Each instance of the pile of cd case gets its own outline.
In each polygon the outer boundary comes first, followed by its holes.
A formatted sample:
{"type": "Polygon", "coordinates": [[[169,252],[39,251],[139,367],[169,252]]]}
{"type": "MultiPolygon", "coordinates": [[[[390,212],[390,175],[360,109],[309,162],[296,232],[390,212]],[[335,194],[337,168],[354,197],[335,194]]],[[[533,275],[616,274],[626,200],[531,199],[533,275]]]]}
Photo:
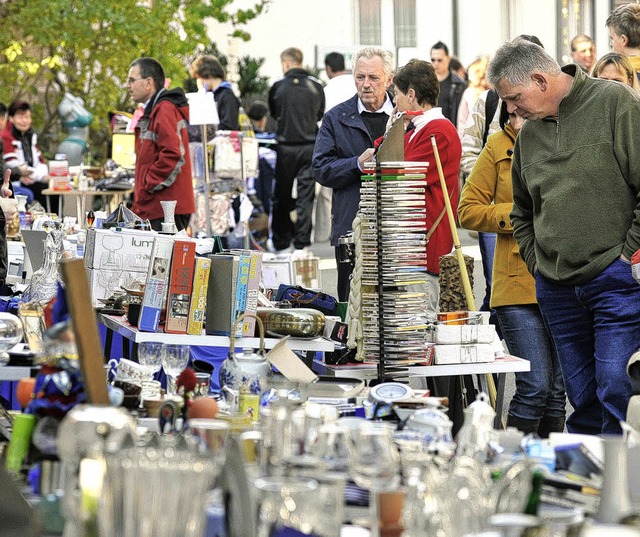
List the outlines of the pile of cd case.
{"type": "Polygon", "coordinates": [[[427,351],[427,321],[425,309],[426,269],[427,260],[426,249],[427,235],[426,218],[427,210],[425,196],[427,185],[427,162],[387,162],[380,165],[380,176],[376,175],[375,165],[365,166],[362,178],[360,212],[363,223],[361,241],[362,253],[362,284],[376,287],[376,292],[363,292],[362,299],[364,350],[368,360],[379,360],[383,338],[384,360],[405,363],[413,363],[425,360],[427,351]],[[379,243],[381,255],[377,256],[379,243]],[[381,294],[377,289],[381,286],[381,294]]]}

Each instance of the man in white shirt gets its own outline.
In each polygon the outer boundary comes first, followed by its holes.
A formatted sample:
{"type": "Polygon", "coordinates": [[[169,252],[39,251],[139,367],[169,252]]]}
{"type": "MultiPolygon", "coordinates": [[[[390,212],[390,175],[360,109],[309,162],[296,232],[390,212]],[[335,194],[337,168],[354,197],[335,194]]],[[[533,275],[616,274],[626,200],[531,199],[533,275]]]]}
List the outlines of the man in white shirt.
{"type": "Polygon", "coordinates": [[[325,56],[325,65],[327,76],[330,79],[324,89],[325,97],[325,113],[336,105],[345,101],[357,93],[353,74],[347,71],[345,67],[345,59],[343,54],[336,52],[331,52],[325,56]]]}

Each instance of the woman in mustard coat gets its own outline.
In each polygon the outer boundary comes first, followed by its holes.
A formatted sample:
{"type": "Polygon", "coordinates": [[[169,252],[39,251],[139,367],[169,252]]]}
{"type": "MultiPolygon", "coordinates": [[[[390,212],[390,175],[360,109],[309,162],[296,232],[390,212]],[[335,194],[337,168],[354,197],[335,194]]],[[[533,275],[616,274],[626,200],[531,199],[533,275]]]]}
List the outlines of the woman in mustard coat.
{"type": "Polygon", "coordinates": [[[530,372],[516,373],[516,390],[509,407],[507,426],[513,426],[526,433],[536,433],[545,439],[550,432],[563,432],[566,412],[565,405],[565,395],[561,372],[551,339],[545,327],[535,296],[535,283],[519,254],[518,247],[513,235],[509,216],[513,203],[511,172],[511,163],[515,139],[524,121],[520,116],[508,113],[503,102],[500,117],[502,130],[490,136],[463,188],[458,207],[458,214],[461,226],[471,230],[498,233],[493,264],[493,280],[490,307],[495,310],[502,333],[511,354],[529,360],[531,365],[530,372]]]}

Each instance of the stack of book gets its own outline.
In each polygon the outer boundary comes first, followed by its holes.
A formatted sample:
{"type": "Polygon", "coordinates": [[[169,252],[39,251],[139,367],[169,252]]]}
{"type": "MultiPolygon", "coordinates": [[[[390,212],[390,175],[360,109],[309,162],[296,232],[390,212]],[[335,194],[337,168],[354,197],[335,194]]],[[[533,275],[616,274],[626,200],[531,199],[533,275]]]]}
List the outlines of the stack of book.
{"type": "Polygon", "coordinates": [[[374,292],[362,292],[362,306],[365,341],[364,348],[368,360],[379,360],[383,338],[384,360],[408,363],[423,361],[427,355],[427,321],[425,313],[426,255],[427,229],[425,220],[427,212],[425,197],[427,163],[411,162],[383,163],[379,177],[374,168],[366,168],[362,180],[360,211],[363,221],[361,242],[363,254],[363,286],[373,286],[374,292]]]}
{"type": "MultiPolygon", "coordinates": [[[[262,252],[247,250],[236,250],[226,253],[200,257],[196,255],[196,244],[193,240],[159,235],[154,238],[138,326],[141,331],[156,332],[161,329],[161,311],[167,309],[163,331],[167,333],[201,335],[206,322],[206,334],[229,336],[236,319],[244,313],[256,313],[257,307],[262,257],[262,252]]],[[[254,336],[255,319],[247,318],[236,330],[236,336],[254,336]]]]}

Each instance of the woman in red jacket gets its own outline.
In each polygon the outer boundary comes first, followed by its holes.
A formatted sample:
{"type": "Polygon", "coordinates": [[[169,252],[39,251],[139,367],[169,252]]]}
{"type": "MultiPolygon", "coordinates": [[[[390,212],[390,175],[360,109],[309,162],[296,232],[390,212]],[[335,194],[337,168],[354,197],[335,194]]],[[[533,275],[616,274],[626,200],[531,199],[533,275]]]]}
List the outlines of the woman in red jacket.
{"type": "Polygon", "coordinates": [[[461,143],[455,127],[443,114],[441,108],[437,106],[439,91],[439,83],[433,67],[429,62],[414,59],[398,70],[393,79],[396,94],[395,101],[398,112],[407,112],[407,131],[405,135],[405,161],[428,162],[426,193],[426,223],[428,231],[434,229],[427,244],[427,281],[428,285],[427,312],[428,317],[435,317],[438,308],[439,290],[439,260],[441,256],[450,253],[453,247],[453,237],[445,212],[444,197],[440,182],[431,139],[432,134],[436,141],[445,179],[453,210],[457,211],[459,191],[458,182],[458,174],[461,155],[461,143]]]}

